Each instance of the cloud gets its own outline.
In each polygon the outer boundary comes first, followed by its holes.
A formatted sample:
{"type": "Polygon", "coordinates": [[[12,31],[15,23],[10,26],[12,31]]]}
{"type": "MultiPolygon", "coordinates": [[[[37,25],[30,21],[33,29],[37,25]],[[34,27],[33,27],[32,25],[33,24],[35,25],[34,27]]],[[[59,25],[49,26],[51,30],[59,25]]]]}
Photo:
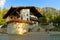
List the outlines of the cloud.
{"type": "Polygon", "coordinates": [[[3,7],[5,3],[6,0],[0,0],[0,7],[3,7]]]}

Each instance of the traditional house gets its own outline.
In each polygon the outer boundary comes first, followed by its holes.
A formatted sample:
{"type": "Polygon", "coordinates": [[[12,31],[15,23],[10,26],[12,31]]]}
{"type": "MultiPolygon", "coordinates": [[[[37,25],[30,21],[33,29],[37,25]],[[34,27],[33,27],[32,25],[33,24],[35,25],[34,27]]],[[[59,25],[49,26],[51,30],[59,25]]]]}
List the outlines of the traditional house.
{"type": "Polygon", "coordinates": [[[28,28],[31,28],[35,26],[33,26],[34,24],[38,25],[38,21],[39,23],[38,18],[43,16],[42,15],[39,11],[38,13],[38,10],[34,7],[11,7],[7,13],[5,14],[3,18],[6,19],[7,29],[6,33],[7,32],[9,34],[22,34],[26,32],[28,32],[28,28]]]}

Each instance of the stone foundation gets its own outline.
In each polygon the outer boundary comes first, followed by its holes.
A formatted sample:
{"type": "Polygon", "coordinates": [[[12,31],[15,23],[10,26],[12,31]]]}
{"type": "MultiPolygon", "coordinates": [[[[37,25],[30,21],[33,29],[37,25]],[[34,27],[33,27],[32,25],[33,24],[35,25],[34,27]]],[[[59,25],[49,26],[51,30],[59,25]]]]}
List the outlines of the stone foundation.
{"type": "Polygon", "coordinates": [[[10,34],[22,34],[28,31],[26,29],[28,28],[28,24],[24,23],[18,23],[12,22],[14,23],[9,23],[7,26],[7,33],[10,34]]]}

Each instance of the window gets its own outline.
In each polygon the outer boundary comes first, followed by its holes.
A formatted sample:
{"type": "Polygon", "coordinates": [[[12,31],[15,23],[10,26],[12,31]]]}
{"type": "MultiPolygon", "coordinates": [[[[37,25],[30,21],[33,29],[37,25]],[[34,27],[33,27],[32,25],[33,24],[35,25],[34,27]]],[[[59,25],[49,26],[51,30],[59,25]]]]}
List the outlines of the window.
{"type": "Polygon", "coordinates": [[[28,14],[27,15],[28,17],[28,14]]]}
{"type": "Polygon", "coordinates": [[[27,17],[27,22],[29,20],[27,17]]]}

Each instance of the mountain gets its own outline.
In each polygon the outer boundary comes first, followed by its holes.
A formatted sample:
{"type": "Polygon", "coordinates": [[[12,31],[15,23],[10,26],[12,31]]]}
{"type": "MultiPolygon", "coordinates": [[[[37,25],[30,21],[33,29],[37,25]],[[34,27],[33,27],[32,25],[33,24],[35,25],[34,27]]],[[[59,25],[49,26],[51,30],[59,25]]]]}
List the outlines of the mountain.
{"type": "Polygon", "coordinates": [[[55,8],[50,7],[46,7],[41,9],[44,10],[47,14],[51,14],[58,15],[60,14],[60,10],[55,9],[55,8]]]}

